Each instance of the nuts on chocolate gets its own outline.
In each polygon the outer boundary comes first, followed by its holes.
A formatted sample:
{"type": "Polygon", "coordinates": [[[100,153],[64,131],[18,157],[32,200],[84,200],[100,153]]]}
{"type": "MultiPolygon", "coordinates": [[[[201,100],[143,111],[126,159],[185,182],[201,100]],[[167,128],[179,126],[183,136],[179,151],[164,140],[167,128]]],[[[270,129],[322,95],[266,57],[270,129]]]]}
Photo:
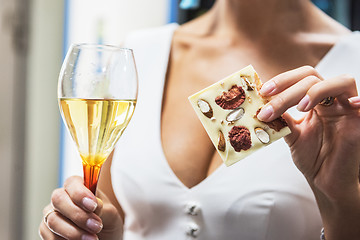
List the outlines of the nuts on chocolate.
{"type": "Polygon", "coordinates": [[[219,135],[218,146],[218,150],[224,152],[226,148],[226,144],[224,136],[222,132],[223,131],[219,131],[219,135]]]}
{"type": "Polygon", "coordinates": [[[256,90],[259,91],[260,91],[261,88],[263,84],[262,83],[257,73],[255,71],[254,76],[254,83],[256,87],[256,90]]]}
{"type": "Polygon", "coordinates": [[[259,127],[256,127],[254,130],[257,137],[262,143],[266,144],[270,142],[270,137],[268,133],[263,129],[259,127]]]}
{"type": "Polygon", "coordinates": [[[265,147],[291,132],[283,118],[279,118],[269,123],[258,121],[257,116],[261,108],[265,106],[269,103],[270,99],[265,96],[261,96],[259,90],[262,84],[252,65],[245,68],[228,76],[217,82],[203,89],[189,97],[190,102],[211,140],[216,150],[224,162],[227,167],[237,162],[261,148],[265,147]]]}
{"type": "Polygon", "coordinates": [[[253,91],[255,88],[254,84],[251,83],[247,78],[248,77],[242,76],[241,77],[241,78],[244,82],[244,88],[246,85],[246,90],[249,91],[253,91]]]}
{"type": "Polygon", "coordinates": [[[244,101],[245,99],[245,92],[241,86],[234,85],[226,92],[222,92],[224,93],[220,96],[216,97],[215,101],[217,105],[224,109],[235,109],[239,107],[244,101]]]}
{"type": "Polygon", "coordinates": [[[236,108],[238,109],[233,110],[227,115],[226,120],[226,121],[230,122],[234,122],[242,118],[245,112],[245,111],[241,106],[240,108],[236,108]]]}
{"type": "Polygon", "coordinates": [[[229,138],[231,146],[233,147],[236,152],[240,152],[242,150],[248,150],[251,146],[252,145],[250,131],[246,127],[242,126],[234,126],[229,132],[229,138]]]}
{"type": "Polygon", "coordinates": [[[199,99],[197,102],[197,104],[200,110],[206,117],[211,118],[213,117],[213,111],[209,103],[206,101],[202,99],[199,99]]]}

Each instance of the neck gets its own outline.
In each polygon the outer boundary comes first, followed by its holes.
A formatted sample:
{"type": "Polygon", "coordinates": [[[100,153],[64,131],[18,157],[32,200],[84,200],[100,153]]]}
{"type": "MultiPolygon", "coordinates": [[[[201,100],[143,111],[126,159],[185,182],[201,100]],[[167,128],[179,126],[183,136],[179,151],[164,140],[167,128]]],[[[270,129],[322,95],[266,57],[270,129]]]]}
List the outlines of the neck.
{"type": "Polygon", "coordinates": [[[278,33],[285,34],[291,32],[305,30],[309,24],[309,14],[314,14],[314,6],[307,0],[218,0],[209,12],[209,16],[212,20],[208,31],[215,32],[222,34],[226,34],[231,32],[235,29],[247,37],[253,38],[262,37],[270,33],[274,34],[278,33]]]}

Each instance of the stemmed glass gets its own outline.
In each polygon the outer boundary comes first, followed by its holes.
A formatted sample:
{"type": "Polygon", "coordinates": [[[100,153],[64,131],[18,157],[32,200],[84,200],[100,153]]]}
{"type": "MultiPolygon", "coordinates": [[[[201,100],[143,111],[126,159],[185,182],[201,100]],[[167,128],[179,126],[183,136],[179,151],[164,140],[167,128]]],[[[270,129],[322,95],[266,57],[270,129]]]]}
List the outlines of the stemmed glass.
{"type": "Polygon", "coordinates": [[[76,145],[82,160],[84,176],[84,184],[95,194],[99,173],[102,165],[109,155],[128,124],[133,114],[135,107],[137,98],[138,80],[135,62],[132,50],[108,45],[84,44],[75,44],[70,47],[62,66],[59,77],[58,86],[58,94],[59,106],[62,117],[76,145]]]}

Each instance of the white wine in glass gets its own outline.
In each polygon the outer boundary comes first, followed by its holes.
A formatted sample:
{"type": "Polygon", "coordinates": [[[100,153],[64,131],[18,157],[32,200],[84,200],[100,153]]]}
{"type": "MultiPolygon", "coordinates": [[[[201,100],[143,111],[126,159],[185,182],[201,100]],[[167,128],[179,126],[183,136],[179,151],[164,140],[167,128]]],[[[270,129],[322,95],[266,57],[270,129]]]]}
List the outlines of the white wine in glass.
{"type": "Polygon", "coordinates": [[[122,134],[129,122],[133,114],[136,104],[138,83],[136,66],[132,50],[108,45],[79,44],[71,46],[65,59],[60,73],[58,85],[58,94],[60,111],[64,121],[76,145],[82,160],[84,175],[84,184],[95,194],[99,173],[102,165],[114,148],[116,143],[122,134]]]}

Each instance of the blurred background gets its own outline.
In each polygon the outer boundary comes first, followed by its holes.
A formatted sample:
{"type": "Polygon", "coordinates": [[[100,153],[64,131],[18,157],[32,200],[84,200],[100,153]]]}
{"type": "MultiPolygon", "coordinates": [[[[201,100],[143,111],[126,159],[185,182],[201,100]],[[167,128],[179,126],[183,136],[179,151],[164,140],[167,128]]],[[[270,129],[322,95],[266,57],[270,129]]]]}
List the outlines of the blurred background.
{"type": "MultiPolygon", "coordinates": [[[[81,163],[76,154],[61,121],[58,109],[56,91],[58,75],[64,54],[71,43],[94,42],[119,45],[130,31],[143,28],[160,26],[170,22],[184,23],[205,12],[213,4],[213,0],[202,0],[199,8],[195,10],[179,10],[179,0],[72,0],[0,0],[0,72],[1,86],[0,90],[1,112],[0,124],[1,128],[0,141],[1,164],[0,181],[1,196],[0,201],[0,237],[5,240],[28,240],[41,239],[38,235],[38,226],[42,218],[42,209],[49,201],[52,190],[61,185],[66,177],[73,174],[81,174],[81,163]]],[[[360,0],[313,0],[322,10],[352,30],[360,30],[360,0]]]]}

